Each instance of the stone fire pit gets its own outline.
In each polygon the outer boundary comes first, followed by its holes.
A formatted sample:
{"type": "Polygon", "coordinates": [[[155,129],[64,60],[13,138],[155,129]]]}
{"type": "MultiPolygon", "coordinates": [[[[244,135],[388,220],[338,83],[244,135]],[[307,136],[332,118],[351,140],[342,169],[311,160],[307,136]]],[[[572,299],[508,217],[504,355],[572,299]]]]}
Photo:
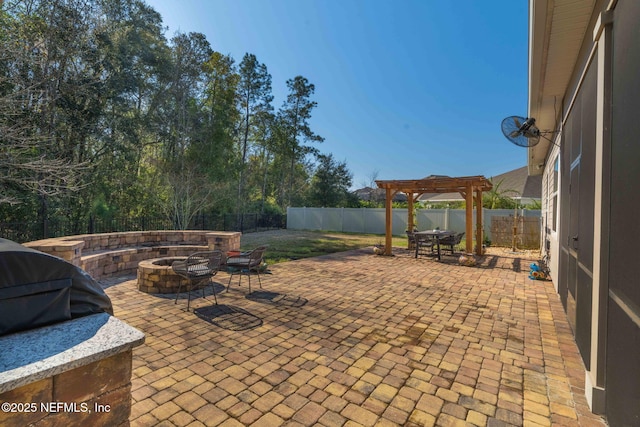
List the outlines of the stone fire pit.
{"type": "Polygon", "coordinates": [[[174,261],[184,261],[187,257],[167,257],[144,260],[139,262],[137,275],[138,283],[138,289],[143,292],[148,293],[177,293],[180,282],[180,276],[174,273],[171,266],[174,261]]]}

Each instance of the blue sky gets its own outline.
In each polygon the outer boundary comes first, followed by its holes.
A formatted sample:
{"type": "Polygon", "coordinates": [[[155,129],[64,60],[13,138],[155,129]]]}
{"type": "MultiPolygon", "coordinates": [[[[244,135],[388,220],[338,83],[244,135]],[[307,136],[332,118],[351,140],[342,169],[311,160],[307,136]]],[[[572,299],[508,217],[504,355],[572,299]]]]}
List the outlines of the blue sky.
{"type": "Polygon", "coordinates": [[[318,103],[310,123],[314,132],[326,139],[316,147],[323,153],[332,153],[337,161],[345,161],[353,175],[353,189],[367,185],[376,172],[378,179],[417,179],[433,174],[455,176],[484,175],[489,177],[526,165],[526,149],[509,144],[500,131],[502,118],[512,115],[527,116],[527,0],[149,0],[145,1],[163,16],[169,39],[176,31],[204,33],[214,50],[230,55],[239,63],[246,52],[255,54],[259,62],[264,63],[272,77],[275,109],[281,106],[287,94],[286,80],[301,74],[316,86],[313,99],[318,103]]]}

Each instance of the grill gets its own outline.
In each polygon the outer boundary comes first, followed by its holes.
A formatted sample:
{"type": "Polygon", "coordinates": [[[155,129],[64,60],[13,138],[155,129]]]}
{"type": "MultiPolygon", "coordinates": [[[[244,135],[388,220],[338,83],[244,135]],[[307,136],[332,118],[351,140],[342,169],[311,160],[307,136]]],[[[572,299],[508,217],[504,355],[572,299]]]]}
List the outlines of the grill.
{"type": "Polygon", "coordinates": [[[111,302],[98,283],[82,269],[62,259],[21,245],[12,241],[0,238],[0,336],[27,330],[97,313],[107,313],[113,315],[111,302]]]}

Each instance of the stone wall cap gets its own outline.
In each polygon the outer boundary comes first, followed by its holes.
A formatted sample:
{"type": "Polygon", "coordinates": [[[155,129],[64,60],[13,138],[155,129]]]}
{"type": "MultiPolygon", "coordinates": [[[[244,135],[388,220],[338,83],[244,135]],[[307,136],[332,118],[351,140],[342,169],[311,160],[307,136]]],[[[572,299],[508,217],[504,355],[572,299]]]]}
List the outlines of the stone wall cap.
{"type": "Polygon", "coordinates": [[[0,394],[25,385],[77,368],[131,349],[142,344],[145,338],[144,333],[105,313],[100,313],[36,329],[0,337],[0,394]]]}
{"type": "Polygon", "coordinates": [[[65,249],[79,247],[83,247],[85,243],[84,240],[66,240],[63,238],[53,238],[49,239],[41,240],[22,243],[22,245],[28,247],[35,249],[42,248],[49,248],[53,247],[65,249]]]}
{"type": "Polygon", "coordinates": [[[212,232],[206,232],[206,235],[209,236],[218,236],[216,235],[225,236],[233,236],[240,235],[243,233],[236,231],[214,231],[212,232]]]}

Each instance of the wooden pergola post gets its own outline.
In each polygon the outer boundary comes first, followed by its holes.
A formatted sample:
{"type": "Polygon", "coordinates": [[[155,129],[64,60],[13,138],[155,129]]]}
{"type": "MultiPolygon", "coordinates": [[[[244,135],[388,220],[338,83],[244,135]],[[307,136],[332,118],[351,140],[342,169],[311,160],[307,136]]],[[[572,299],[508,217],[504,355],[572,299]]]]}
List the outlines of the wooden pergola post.
{"type": "Polygon", "coordinates": [[[413,231],[415,222],[414,214],[413,209],[414,203],[413,194],[411,193],[412,194],[407,194],[408,210],[408,212],[407,231],[413,231]]]}
{"type": "Polygon", "coordinates": [[[385,244],[384,255],[388,256],[392,255],[392,200],[393,196],[391,188],[386,188],[385,213],[385,244]]]}
{"type": "Polygon", "coordinates": [[[483,221],[482,214],[483,216],[482,197],[482,191],[479,187],[476,191],[476,253],[478,255],[482,255],[483,229],[483,221]]]}
{"type": "Polygon", "coordinates": [[[466,253],[472,253],[473,247],[473,235],[472,231],[473,223],[473,186],[468,185],[464,193],[465,197],[466,212],[465,225],[466,244],[466,253]]]}

